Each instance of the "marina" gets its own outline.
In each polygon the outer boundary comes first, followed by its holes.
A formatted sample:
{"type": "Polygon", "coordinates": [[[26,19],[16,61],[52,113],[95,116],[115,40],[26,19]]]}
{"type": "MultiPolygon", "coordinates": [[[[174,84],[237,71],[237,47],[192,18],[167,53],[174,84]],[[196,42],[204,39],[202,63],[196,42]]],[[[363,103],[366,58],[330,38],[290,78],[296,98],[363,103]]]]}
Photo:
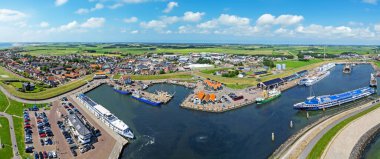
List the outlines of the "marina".
{"type": "MultiPolygon", "coordinates": [[[[151,85],[145,91],[153,93],[160,90],[176,94],[165,107],[156,107],[153,109],[146,104],[135,100],[130,96],[126,96],[113,91],[112,87],[107,85],[103,85],[85,94],[98,103],[104,106],[117,117],[127,123],[134,132],[136,139],[125,149],[121,158],[211,158],[215,157],[220,158],[230,158],[234,157],[243,158],[266,158],[288,138],[299,130],[312,123],[320,118],[338,111],[343,110],[352,105],[351,104],[334,107],[325,111],[316,111],[307,113],[303,111],[298,111],[293,109],[293,104],[308,98],[310,88],[297,86],[295,82],[288,82],[293,86],[284,91],[283,89],[280,97],[263,105],[250,104],[242,108],[211,116],[206,112],[202,112],[183,109],[178,106],[193,90],[180,86],[175,86],[164,84],[151,85]],[[274,141],[271,140],[271,133],[274,133],[274,141]],[[292,128],[289,127],[291,121],[292,128]]],[[[373,71],[370,65],[359,65],[355,66],[355,71],[348,75],[344,75],[341,71],[344,65],[338,65],[330,71],[332,72],[329,76],[315,84],[315,94],[336,94],[368,86],[370,75],[373,71]]],[[[242,95],[246,96],[247,92],[237,93],[235,92],[237,96],[242,95]]]]}

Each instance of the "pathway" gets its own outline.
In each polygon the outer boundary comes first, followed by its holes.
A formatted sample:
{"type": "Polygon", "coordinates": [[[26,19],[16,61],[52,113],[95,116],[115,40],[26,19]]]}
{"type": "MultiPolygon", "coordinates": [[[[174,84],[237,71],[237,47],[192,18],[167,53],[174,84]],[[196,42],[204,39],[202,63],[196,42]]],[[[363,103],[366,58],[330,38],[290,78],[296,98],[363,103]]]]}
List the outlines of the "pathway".
{"type": "Polygon", "coordinates": [[[322,156],[322,158],[350,158],[351,153],[355,146],[359,141],[364,134],[376,126],[380,123],[380,110],[379,108],[353,121],[346,126],[338,132],[335,137],[331,140],[329,144],[325,150],[322,156]]]}
{"type": "Polygon", "coordinates": [[[282,148],[285,149],[283,152],[279,152],[279,154],[274,154],[274,158],[307,158],[308,155],[316,144],[322,137],[326,132],[339,123],[344,120],[363,111],[368,109],[373,106],[377,104],[372,104],[372,100],[370,103],[363,104],[362,106],[359,106],[345,111],[329,118],[307,130],[299,137],[292,143],[287,147],[282,148]]]}
{"type": "Polygon", "coordinates": [[[12,116],[6,113],[2,112],[0,112],[0,116],[3,116],[7,118],[9,122],[10,131],[12,144],[13,152],[14,159],[21,159],[19,155],[18,148],[16,140],[16,137],[13,126],[14,126],[14,124],[12,116]]]}

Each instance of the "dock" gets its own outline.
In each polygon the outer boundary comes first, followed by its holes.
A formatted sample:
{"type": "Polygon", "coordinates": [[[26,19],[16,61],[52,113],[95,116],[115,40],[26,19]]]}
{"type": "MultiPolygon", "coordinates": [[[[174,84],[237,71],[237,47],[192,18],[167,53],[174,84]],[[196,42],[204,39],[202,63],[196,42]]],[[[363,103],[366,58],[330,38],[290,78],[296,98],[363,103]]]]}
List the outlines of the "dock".
{"type": "Polygon", "coordinates": [[[148,99],[152,99],[159,102],[164,103],[164,104],[169,102],[172,99],[173,95],[172,95],[167,92],[161,91],[157,91],[156,93],[152,93],[145,91],[140,91],[140,95],[143,97],[148,99]]]}

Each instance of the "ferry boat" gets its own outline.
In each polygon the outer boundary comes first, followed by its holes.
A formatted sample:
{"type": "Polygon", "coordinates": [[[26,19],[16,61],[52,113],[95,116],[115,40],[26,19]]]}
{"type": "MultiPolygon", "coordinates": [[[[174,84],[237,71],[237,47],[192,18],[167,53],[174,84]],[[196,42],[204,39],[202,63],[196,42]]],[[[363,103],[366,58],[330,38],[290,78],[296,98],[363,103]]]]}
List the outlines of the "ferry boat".
{"type": "Polygon", "coordinates": [[[115,86],[113,89],[115,92],[125,95],[131,94],[132,93],[127,90],[122,89],[121,87],[115,86]]]}
{"type": "Polygon", "coordinates": [[[338,94],[333,95],[329,95],[317,96],[318,97],[313,96],[309,97],[303,102],[298,103],[293,106],[294,109],[303,110],[318,110],[340,105],[346,103],[359,99],[369,96],[375,93],[374,89],[370,87],[364,87],[358,89],[338,94]]]}
{"type": "Polygon", "coordinates": [[[132,94],[132,98],[136,99],[137,100],[145,103],[148,104],[155,106],[160,106],[162,103],[158,101],[155,101],[151,99],[147,99],[147,98],[141,96],[140,91],[134,91],[132,94]]]}
{"type": "Polygon", "coordinates": [[[324,65],[323,64],[320,68],[320,71],[328,71],[336,66],[335,63],[329,63],[324,65]]]}
{"type": "Polygon", "coordinates": [[[91,112],[99,119],[103,122],[115,132],[122,136],[123,137],[133,139],[134,135],[132,131],[123,121],[119,119],[108,110],[101,105],[98,104],[88,97],[83,94],[78,94],[77,99],[91,112]]]}
{"type": "Polygon", "coordinates": [[[371,87],[377,87],[377,79],[374,73],[371,73],[370,86],[371,87]]]}
{"type": "Polygon", "coordinates": [[[306,78],[301,79],[298,83],[298,85],[305,85],[305,83],[310,79],[306,78]]]}
{"type": "Polygon", "coordinates": [[[324,71],[326,72],[319,73],[316,77],[312,77],[308,79],[305,83],[305,86],[309,86],[313,85],[323,79],[329,75],[330,75],[330,71],[324,71]]]}
{"type": "Polygon", "coordinates": [[[281,97],[281,91],[274,89],[272,90],[271,90],[268,92],[264,90],[264,93],[263,91],[264,97],[262,98],[263,97],[256,98],[256,103],[259,104],[264,104],[273,100],[279,97],[280,95],[281,97]]]}

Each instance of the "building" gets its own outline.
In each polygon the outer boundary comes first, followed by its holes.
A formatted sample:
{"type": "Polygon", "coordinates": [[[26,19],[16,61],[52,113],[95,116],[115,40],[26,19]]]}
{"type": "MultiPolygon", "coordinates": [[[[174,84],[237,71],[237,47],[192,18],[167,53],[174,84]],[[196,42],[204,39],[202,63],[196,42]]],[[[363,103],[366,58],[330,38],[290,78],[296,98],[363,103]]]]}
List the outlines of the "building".
{"type": "Polygon", "coordinates": [[[33,91],[35,89],[35,85],[32,83],[22,83],[22,90],[25,91],[33,91]]]}
{"type": "Polygon", "coordinates": [[[69,114],[67,119],[67,123],[68,123],[70,127],[70,131],[77,137],[78,141],[82,144],[86,144],[92,141],[91,140],[92,135],[90,131],[88,129],[82,122],[75,114],[69,114]]]}

